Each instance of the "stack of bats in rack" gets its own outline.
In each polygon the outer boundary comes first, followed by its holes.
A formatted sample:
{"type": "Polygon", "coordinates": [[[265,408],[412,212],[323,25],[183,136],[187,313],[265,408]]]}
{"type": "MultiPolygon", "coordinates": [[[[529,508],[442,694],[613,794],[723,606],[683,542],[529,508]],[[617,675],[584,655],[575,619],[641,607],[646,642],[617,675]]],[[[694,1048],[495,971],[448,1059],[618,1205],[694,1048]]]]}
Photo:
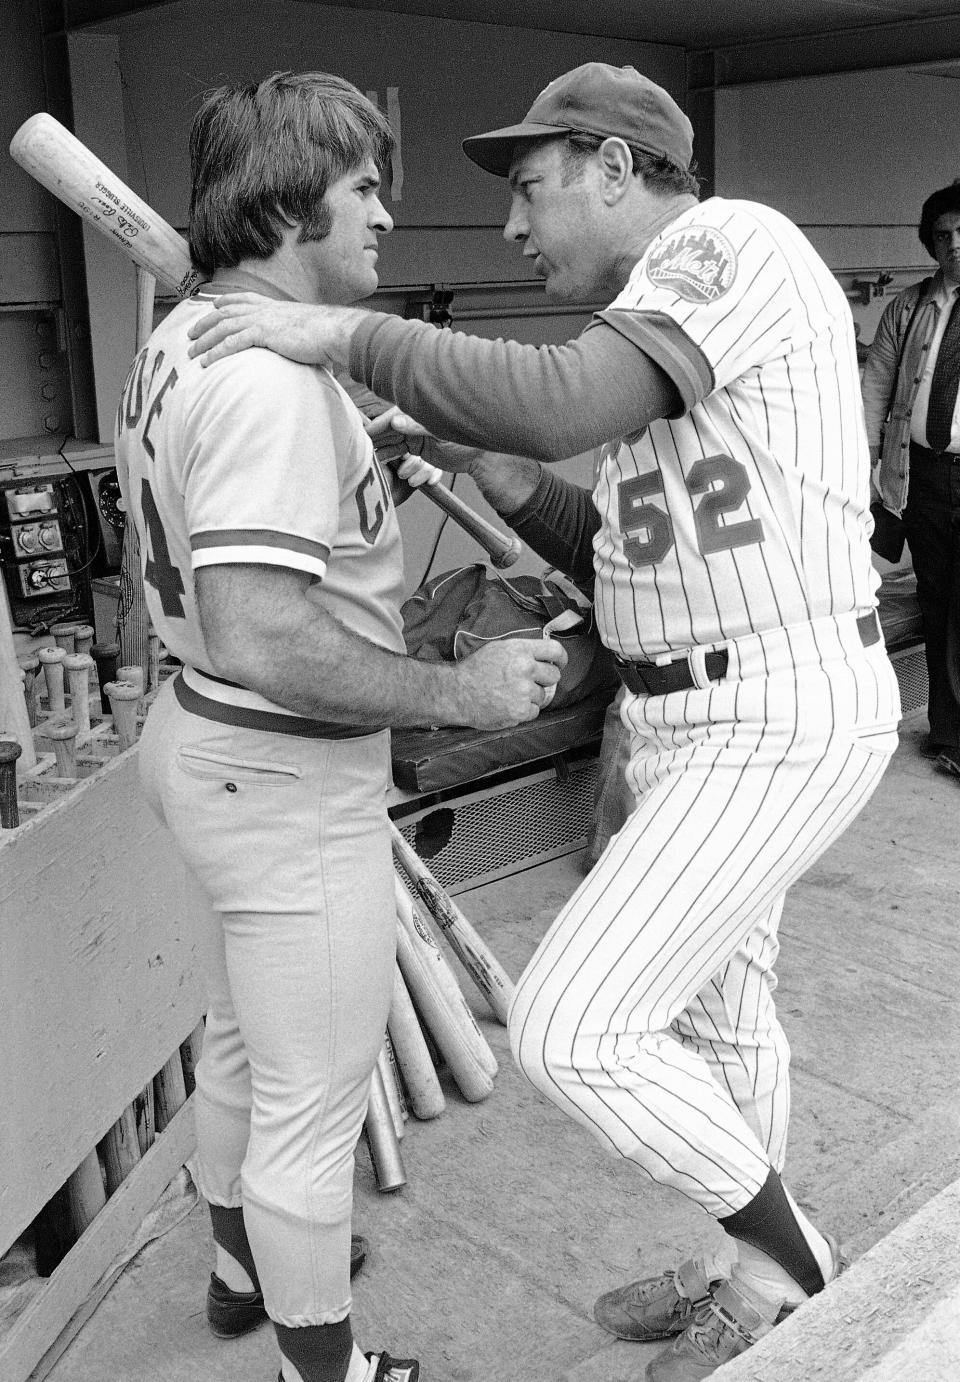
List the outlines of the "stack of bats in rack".
{"type": "Polygon", "coordinates": [[[14,656],[19,679],[17,685],[22,726],[8,718],[0,731],[0,829],[16,829],[134,743],[146,714],[165,676],[173,670],[164,660],[160,641],[151,626],[147,626],[147,681],[140,665],[121,666],[119,643],[95,643],[92,625],[65,622],[51,625],[48,643],[14,656]]]}

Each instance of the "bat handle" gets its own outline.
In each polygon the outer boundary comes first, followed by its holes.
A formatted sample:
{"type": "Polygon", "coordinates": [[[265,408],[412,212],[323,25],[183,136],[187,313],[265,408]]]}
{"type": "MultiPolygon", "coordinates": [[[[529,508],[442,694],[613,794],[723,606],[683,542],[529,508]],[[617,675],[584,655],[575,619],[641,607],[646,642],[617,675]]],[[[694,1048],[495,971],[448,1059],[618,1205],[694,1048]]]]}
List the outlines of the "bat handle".
{"type": "Polygon", "coordinates": [[[505,568],[513,564],[521,554],[522,544],[515,535],[507,535],[476,512],[459,497],[441,483],[420,485],[419,491],[455,521],[487,551],[493,565],[498,568],[505,568]]]}

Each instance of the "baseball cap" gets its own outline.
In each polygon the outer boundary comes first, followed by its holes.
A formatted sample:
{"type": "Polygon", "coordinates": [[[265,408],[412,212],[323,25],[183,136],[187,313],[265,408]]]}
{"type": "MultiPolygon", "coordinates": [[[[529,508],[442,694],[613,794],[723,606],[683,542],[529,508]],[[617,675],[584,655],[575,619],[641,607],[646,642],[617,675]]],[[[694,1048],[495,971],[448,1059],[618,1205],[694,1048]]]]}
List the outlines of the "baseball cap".
{"type": "Polygon", "coordinates": [[[686,170],[692,161],[693,131],[690,122],[668,92],[631,66],[616,67],[600,62],[589,62],[555,79],[538,95],[522,123],[467,138],[462,146],[468,158],[485,170],[501,177],[508,175],[516,142],[571,132],[620,137],[633,146],[666,159],[686,170]]]}

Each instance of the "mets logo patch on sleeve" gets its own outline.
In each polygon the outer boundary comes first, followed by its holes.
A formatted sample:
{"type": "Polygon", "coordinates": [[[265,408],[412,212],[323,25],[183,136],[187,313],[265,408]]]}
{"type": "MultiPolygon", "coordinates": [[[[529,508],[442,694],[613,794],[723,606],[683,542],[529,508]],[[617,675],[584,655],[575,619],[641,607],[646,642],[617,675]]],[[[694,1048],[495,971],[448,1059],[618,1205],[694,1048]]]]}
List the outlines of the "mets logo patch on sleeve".
{"type": "Polygon", "coordinates": [[[697,225],[669,233],[662,243],[650,254],[645,269],[647,277],[657,287],[675,291],[684,300],[699,304],[712,303],[729,290],[736,276],[737,262],[735,250],[724,234],[710,227],[697,225]]]}

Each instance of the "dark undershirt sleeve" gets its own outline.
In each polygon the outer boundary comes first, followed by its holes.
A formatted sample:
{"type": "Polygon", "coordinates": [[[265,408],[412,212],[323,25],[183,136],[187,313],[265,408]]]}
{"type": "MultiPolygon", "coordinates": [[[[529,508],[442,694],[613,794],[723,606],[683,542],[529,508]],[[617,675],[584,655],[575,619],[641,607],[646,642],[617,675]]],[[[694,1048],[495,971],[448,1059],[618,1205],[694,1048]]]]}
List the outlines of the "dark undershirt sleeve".
{"type": "Polygon", "coordinates": [[[538,484],[528,499],[512,514],[501,514],[510,526],[529,547],[552,566],[569,576],[573,582],[591,596],[594,579],[593,538],[600,525],[600,519],[590,492],[542,467],[538,484]]]}
{"type": "MultiPolygon", "coordinates": [[[[504,340],[492,341],[388,315],[369,313],[353,333],[348,371],[380,396],[395,402],[440,438],[549,462],[577,455],[605,443],[638,434],[656,418],[679,416],[696,400],[688,358],[681,350],[665,348],[658,364],[645,337],[643,344],[611,322],[595,319],[579,338],[563,346],[532,346],[504,340]],[[684,362],[677,381],[670,374],[677,360],[684,362]]],[[[637,313],[613,313],[613,320],[637,313]]]]}

